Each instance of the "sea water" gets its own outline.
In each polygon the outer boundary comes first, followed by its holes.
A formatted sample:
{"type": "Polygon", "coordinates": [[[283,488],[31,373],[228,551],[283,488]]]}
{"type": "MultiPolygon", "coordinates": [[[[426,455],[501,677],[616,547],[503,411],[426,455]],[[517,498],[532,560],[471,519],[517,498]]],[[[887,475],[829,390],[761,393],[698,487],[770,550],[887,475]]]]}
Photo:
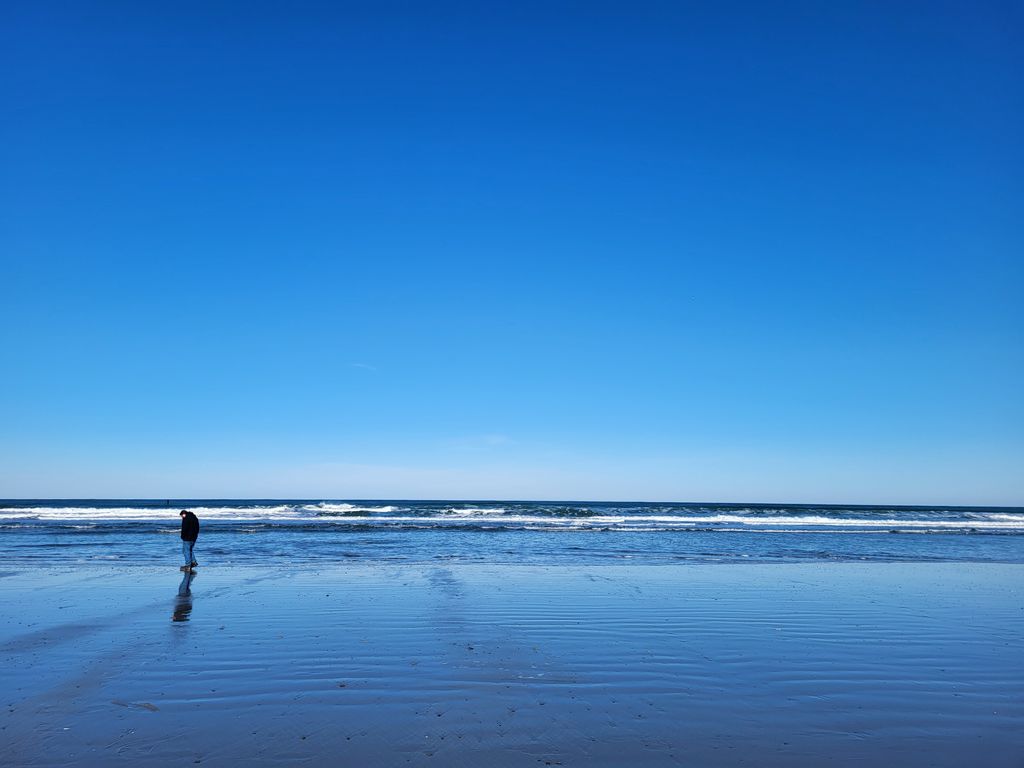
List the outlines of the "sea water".
{"type": "Polygon", "coordinates": [[[202,528],[196,554],[202,566],[241,564],[297,565],[337,562],[352,558],[397,562],[466,561],[470,562],[566,564],[624,561],[655,564],[676,562],[927,561],[1024,562],[1024,508],[605,502],[340,500],[175,500],[0,500],[0,536],[6,565],[72,566],[105,560],[128,564],[178,563],[179,509],[191,509],[200,519],[202,528]]]}

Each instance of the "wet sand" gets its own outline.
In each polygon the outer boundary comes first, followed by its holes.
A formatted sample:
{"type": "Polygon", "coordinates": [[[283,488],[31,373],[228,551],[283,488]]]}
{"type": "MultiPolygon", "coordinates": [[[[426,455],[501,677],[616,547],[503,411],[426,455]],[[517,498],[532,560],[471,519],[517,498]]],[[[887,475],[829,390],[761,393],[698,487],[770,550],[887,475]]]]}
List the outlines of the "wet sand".
{"type": "Polygon", "coordinates": [[[3,665],[3,706],[0,741],[5,766],[180,765],[703,766],[1022,766],[1024,757],[1024,565],[954,563],[701,565],[492,566],[463,564],[358,564],[279,570],[202,568],[191,584],[172,568],[7,571],[0,577],[0,661],[3,665]]]}

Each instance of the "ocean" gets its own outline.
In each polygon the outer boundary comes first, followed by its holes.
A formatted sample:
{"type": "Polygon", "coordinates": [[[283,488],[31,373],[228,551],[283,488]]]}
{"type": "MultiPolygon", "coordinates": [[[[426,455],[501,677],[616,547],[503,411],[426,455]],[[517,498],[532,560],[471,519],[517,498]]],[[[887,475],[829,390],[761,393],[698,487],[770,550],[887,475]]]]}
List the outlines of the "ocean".
{"type": "Polygon", "coordinates": [[[203,525],[196,555],[203,565],[329,563],[353,560],[427,563],[441,561],[530,564],[592,564],[625,561],[640,564],[694,562],[921,561],[1024,563],[1024,508],[610,502],[206,499],[121,500],[0,500],[0,528],[7,565],[75,566],[104,559],[126,565],[177,563],[178,509],[191,509],[203,525]]]}

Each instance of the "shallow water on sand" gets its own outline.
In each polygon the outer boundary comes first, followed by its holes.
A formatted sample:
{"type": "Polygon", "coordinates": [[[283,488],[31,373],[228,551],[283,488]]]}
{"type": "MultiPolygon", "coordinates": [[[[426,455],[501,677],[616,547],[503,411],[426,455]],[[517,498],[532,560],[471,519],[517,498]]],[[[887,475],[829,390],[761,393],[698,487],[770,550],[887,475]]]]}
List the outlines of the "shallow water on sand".
{"type": "Polygon", "coordinates": [[[191,581],[183,574],[150,568],[17,571],[0,577],[0,657],[4,670],[5,710],[0,740],[16,766],[72,764],[337,765],[805,766],[883,764],[909,766],[1019,766],[1024,760],[1024,566],[1003,564],[869,563],[613,565],[389,564],[352,563],[290,570],[203,568],[191,581]]]}

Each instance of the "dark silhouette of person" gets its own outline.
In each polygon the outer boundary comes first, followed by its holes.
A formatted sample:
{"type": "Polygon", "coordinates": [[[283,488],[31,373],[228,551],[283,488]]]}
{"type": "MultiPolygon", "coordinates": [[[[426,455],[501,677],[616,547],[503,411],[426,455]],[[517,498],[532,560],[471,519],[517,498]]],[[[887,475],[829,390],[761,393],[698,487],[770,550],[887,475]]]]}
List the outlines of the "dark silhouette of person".
{"type": "Polygon", "coordinates": [[[184,574],[177,593],[172,618],[172,622],[184,622],[188,621],[192,610],[192,597],[190,587],[192,582],[195,577],[195,573],[190,568],[184,574]]]}
{"type": "Polygon", "coordinates": [[[182,522],[181,529],[182,549],[184,561],[184,568],[189,569],[198,566],[198,564],[194,557],[194,549],[199,533],[199,520],[193,513],[187,510],[181,510],[180,515],[182,522]]]}

